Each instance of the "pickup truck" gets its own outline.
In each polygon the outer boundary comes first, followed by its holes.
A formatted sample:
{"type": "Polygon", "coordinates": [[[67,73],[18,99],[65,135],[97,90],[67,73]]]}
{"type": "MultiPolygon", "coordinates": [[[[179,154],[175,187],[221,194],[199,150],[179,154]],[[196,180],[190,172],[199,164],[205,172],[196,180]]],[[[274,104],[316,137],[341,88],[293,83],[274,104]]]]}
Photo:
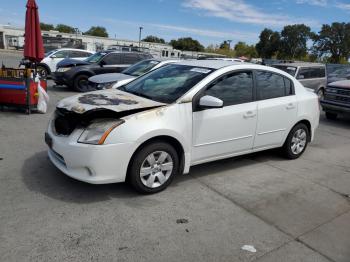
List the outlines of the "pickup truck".
{"type": "Polygon", "coordinates": [[[341,80],[343,81],[338,81],[328,84],[325,90],[324,99],[320,101],[322,107],[326,114],[326,117],[329,119],[335,120],[339,114],[350,114],[350,80],[341,80]]]}

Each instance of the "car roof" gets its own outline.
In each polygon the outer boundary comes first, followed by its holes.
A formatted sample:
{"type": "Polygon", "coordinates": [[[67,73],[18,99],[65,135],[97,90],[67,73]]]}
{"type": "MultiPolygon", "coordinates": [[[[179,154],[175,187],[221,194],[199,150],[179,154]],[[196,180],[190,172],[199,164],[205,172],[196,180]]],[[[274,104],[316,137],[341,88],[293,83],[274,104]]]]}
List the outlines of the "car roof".
{"type": "Polygon", "coordinates": [[[316,66],[314,67],[318,66],[316,67],[322,66],[326,66],[323,64],[319,63],[303,62],[294,62],[290,63],[281,63],[273,64],[273,66],[287,66],[300,67],[298,66],[303,67],[311,67],[316,66]]]}
{"type": "Polygon", "coordinates": [[[68,50],[69,51],[81,51],[85,52],[94,53],[91,51],[82,49],[72,48],[59,48],[61,49],[56,49],[56,51],[68,50]]]}
{"type": "Polygon", "coordinates": [[[178,65],[184,65],[198,67],[202,67],[214,69],[218,69],[229,66],[236,65],[242,65],[242,63],[240,62],[229,61],[219,60],[185,60],[183,61],[177,62],[178,65]]]}

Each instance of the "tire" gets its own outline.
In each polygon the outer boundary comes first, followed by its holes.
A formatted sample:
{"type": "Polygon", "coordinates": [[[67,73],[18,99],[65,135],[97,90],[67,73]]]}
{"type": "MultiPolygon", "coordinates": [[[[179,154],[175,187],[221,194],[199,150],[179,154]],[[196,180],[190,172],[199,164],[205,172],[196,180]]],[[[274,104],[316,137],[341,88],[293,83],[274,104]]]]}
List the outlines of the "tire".
{"type": "Polygon", "coordinates": [[[75,91],[82,92],[86,92],[90,91],[90,89],[88,83],[88,78],[91,76],[85,75],[79,75],[75,77],[74,81],[74,85],[73,87],[75,91]]]}
{"type": "Polygon", "coordinates": [[[321,88],[317,91],[318,98],[319,96],[319,100],[323,100],[324,98],[324,90],[325,89],[321,88]]]}
{"type": "Polygon", "coordinates": [[[288,136],[282,148],[284,154],[287,159],[296,159],[300,157],[303,154],[307,147],[309,140],[309,131],[306,125],[301,123],[293,127],[288,136]]]}
{"type": "Polygon", "coordinates": [[[44,66],[40,65],[38,65],[37,68],[37,70],[40,76],[46,79],[50,74],[49,70],[44,66]]]}
{"type": "Polygon", "coordinates": [[[330,120],[336,120],[338,116],[336,113],[326,112],[325,115],[326,113],[326,118],[330,120]]]}
{"type": "Polygon", "coordinates": [[[167,143],[160,141],[146,144],[146,145],[136,152],[130,164],[128,175],[128,180],[134,189],[143,194],[151,194],[159,192],[165,189],[172,181],[174,177],[179,171],[180,164],[179,161],[179,157],[174,147],[167,143]]]}

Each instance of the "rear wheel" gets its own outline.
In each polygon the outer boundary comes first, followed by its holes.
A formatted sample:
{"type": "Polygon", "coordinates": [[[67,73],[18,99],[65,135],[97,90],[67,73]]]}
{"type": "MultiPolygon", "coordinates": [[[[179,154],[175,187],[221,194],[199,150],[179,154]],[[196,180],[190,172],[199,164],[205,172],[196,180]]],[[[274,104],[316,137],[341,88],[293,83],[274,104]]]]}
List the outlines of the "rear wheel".
{"type": "Polygon", "coordinates": [[[74,80],[74,89],[79,92],[88,92],[90,88],[89,89],[88,78],[91,76],[85,75],[78,75],[74,80]]]}
{"type": "Polygon", "coordinates": [[[145,146],[137,152],[132,161],[128,174],[131,185],[139,192],[148,194],[155,193],[162,191],[170,184],[175,174],[177,174],[179,169],[179,158],[177,152],[170,144],[163,142],[155,142],[145,146]]]}
{"type": "Polygon", "coordinates": [[[288,136],[282,149],[283,149],[285,156],[289,159],[295,159],[300,157],[304,152],[308,145],[309,131],[306,125],[302,123],[300,123],[295,126],[290,132],[288,136]]]}
{"type": "Polygon", "coordinates": [[[40,65],[38,65],[37,68],[38,74],[43,78],[47,78],[49,74],[50,74],[48,69],[44,66],[40,65]]]}
{"type": "Polygon", "coordinates": [[[330,120],[336,120],[338,116],[336,113],[326,112],[325,115],[326,113],[326,118],[330,120]]]}

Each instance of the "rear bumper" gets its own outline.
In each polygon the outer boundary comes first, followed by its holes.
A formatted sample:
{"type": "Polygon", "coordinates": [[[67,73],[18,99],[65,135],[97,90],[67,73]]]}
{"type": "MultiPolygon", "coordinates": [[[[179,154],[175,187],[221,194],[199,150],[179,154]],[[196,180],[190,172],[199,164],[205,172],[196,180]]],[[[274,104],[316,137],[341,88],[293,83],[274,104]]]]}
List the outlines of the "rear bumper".
{"type": "Polygon", "coordinates": [[[321,101],[321,105],[323,110],[324,111],[339,113],[350,113],[350,104],[346,104],[330,101],[326,100],[322,100],[324,101],[321,101]]]}

